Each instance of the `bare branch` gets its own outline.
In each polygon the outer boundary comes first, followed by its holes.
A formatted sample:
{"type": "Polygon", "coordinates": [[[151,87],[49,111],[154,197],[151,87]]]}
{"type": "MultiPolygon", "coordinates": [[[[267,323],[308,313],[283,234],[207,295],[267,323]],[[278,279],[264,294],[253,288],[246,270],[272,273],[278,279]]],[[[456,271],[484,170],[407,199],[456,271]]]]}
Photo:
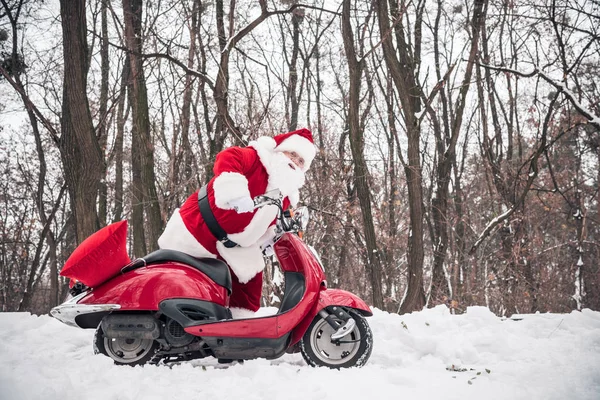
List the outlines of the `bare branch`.
{"type": "MultiPolygon", "coordinates": [[[[189,68],[181,61],[174,57],[169,54],[163,53],[139,53],[132,50],[124,46],[110,42],[109,41],[109,45],[125,52],[131,54],[144,58],[160,58],[165,59],[176,65],[182,69],[186,74],[194,76],[199,78],[208,85],[211,90],[214,90],[214,82],[205,74],[197,70],[189,68]]],[[[98,34],[91,30],[87,32],[93,35],[98,36],[98,34]]]]}
{"type": "Polygon", "coordinates": [[[244,37],[266,19],[272,16],[291,13],[298,8],[303,8],[312,9],[334,14],[341,17],[340,13],[319,7],[301,4],[294,4],[285,10],[280,10],[268,11],[265,2],[261,0],[261,15],[251,22],[245,27],[230,38],[224,50],[222,51],[229,51],[244,37]]]}
{"type": "Polygon", "coordinates": [[[366,59],[372,53],[383,43],[394,30],[396,26],[402,19],[409,5],[405,5],[401,10],[400,8],[398,15],[396,19],[389,28],[382,36],[381,34],[381,38],[362,58],[362,59],[366,59]]]}
{"type": "Polygon", "coordinates": [[[558,90],[558,93],[563,93],[565,96],[579,113],[587,119],[589,123],[600,129],[600,117],[595,115],[594,113],[584,106],[577,100],[575,95],[564,84],[557,82],[551,78],[544,72],[540,70],[536,65],[531,73],[526,73],[509,68],[499,67],[478,63],[482,67],[497,71],[511,73],[519,76],[528,78],[538,76],[558,90]]]}
{"type": "Polygon", "coordinates": [[[33,112],[40,121],[49,132],[54,142],[58,144],[59,136],[56,130],[53,126],[51,122],[47,120],[31,100],[23,88],[13,80],[9,73],[0,65],[0,72],[17,92],[18,92],[22,99],[27,109],[33,112]]]}
{"type": "Polygon", "coordinates": [[[497,225],[504,221],[523,205],[525,199],[534,181],[538,174],[538,158],[544,153],[548,146],[552,145],[553,141],[547,144],[547,137],[549,124],[554,108],[553,106],[557,100],[559,94],[556,92],[552,100],[545,118],[542,133],[541,142],[539,146],[529,159],[530,170],[527,181],[522,193],[509,210],[490,221],[484,230],[479,236],[477,240],[470,249],[469,254],[474,254],[479,246],[497,225]]]}

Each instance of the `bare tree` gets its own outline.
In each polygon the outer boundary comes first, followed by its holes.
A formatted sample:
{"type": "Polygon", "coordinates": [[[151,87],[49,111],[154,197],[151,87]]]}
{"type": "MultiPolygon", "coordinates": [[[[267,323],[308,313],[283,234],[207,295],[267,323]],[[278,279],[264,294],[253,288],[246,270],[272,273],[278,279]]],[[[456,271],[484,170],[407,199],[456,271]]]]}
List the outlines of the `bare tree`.
{"type": "MultiPolygon", "coordinates": [[[[471,30],[471,39],[469,55],[453,115],[447,115],[449,107],[446,103],[443,108],[446,112],[442,121],[451,121],[451,127],[447,126],[443,135],[436,113],[429,105],[428,112],[434,122],[434,129],[436,140],[437,164],[435,169],[436,179],[435,195],[431,207],[434,228],[432,240],[434,247],[431,291],[430,295],[434,302],[441,302],[451,298],[450,283],[446,278],[445,263],[447,250],[449,242],[449,209],[448,205],[449,197],[449,185],[452,175],[452,169],[456,160],[456,148],[460,134],[463,129],[462,122],[474,66],[479,54],[479,46],[480,32],[485,19],[485,0],[477,0],[474,4],[470,26],[471,30]]],[[[443,85],[447,78],[440,75],[439,52],[436,52],[436,69],[439,85],[443,85]]],[[[432,99],[437,93],[437,85],[433,93],[425,100],[425,104],[430,105],[432,99]]],[[[438,1],[438,14],[440,11],[442,4],[438,1]]],[[[447,101],[444,95],[443,101],[447,101]]]]}
{"type": "Polygon", "coordinates": [[[142,0],[123,0],[123,7],[125,27],[125,42],[129,51],[130,69],[130,75],[129,98],[132,109],[133,126],[132,133],[132,168],[133,172],[132,191],[134,204],[132,226],[134,238],[134,254],[140,256],[157,249],[157,241],[162,229],[162,223],[160,209],[157,196],[154,168],[154,144],[152,138],[149,116],[147,91],[143,67],[142,52],[142,0]],[[144,223],[144,213],[146,217],[146,223],[144,223]]]}
{"type": "Polygon", "coordinates": [[[86,17],[86,5],[85,1],[74,2],[61,0],[61,14],[63,34],[64,80],[62,115],[61,122],[61,135],[59,143],[73,212],[75,217],[77,242],[81,242],[99,228],[98,217],[96,206],[97,193],[104,167],[104,163],[100,147],[96,138],[86,94],[88,66],[87,30],[86,17]]]}
{"type": "Polygon", "coordinates": [[[383,309],[383,303],[380,252],[377,245],[377,238],[375,232],[371,207],[371,196],[368,181],[369,174],[364,153],[364,137],[363,131],[364,127],[360,122],[360,92],[362,76],[365,60],[361,54],[357,54],[354,41],[354,35],[351,23],[351,0],[344,0],[342,12],[342,31],[344,39],[344,46],[348,63],[349,73],[349,98],[348,121],[349,136],[354,164],[354,176],[357,193],[361,208],[367,255],[369,276],[372,287],[372,302],[374,306],[383,309]]]}
{"type": "MultiPolygon", "coordinates": [[[[99,122],[96,128],[98,140],[103,156],[106,152],[108,137],[108,117],[109,77],[110,70],[109,53],[108,24],[108,0],[101,0],[100,6],[101,22],[101,37],[100,46],[101,68],[100,96],[99,101],[99,122]]],[[[108,205],[106,176],[107,172],[107,165],[105,162],[104,166],[103,177],[100,182],[98,197],[98,215],[100,226],[106,225],[107,219],[107,209],[108,205]]]]}
{"type": "Polygon", "coordinates": [[[407,179],[410,214],[410,225],[411,233],[408,240],[408,285],[406,295],[400,307],[400,314],[420,310],[425,306],[425,298],[423,286],[424,234],[423,220],[424,216],[423,203],[420,139],[420,120],[418,116],[421,112],[421,90],[416,78],[416,73],[420,58],[421,39],[420,34],[424,2],[418,1],[414,29],[415,35],[412,50],[406,37],[407,29],[401,21],[404,16],[405,6],[392,1],[390,7],[387,0],[378,0],[377,5],[377,13],[385,61],[398,92],[403,111],[402,115],[408,140],[407,163],[403,165],[407,179]],[[394,18],[396,24],[393,28],[390,23],[390,14],[394,18]],[[395,37],[397,50],[394,46],[391,34],[392,30],[395,37]]]}

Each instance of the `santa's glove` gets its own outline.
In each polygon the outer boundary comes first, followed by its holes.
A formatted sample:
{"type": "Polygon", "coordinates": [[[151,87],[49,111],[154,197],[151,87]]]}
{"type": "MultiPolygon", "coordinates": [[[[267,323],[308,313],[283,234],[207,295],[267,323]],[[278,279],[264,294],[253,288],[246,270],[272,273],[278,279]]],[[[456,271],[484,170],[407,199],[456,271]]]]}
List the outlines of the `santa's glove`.
{"type": "Polygon", "coordinates": [[[235,199],[233,199],[229,201],[229,205],[238,213],[242,213],[251,212],[253,211],[255,207],[254,202],[249,196],[245,196],[235,199]]]}

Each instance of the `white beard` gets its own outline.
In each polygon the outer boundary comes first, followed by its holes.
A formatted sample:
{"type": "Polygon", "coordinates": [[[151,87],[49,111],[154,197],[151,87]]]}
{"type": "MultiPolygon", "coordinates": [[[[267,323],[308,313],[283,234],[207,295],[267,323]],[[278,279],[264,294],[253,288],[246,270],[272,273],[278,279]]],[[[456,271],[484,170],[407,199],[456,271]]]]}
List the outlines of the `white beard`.
{"type": "Polygon", "coordinates": [[[265,166],[269,175],[267,191],[274,189],[279,189],[284,196],[289,196],[297,192],[305,184],[305,176],[303,171],[297,166],[286,156],[282,153],[274,152],[271,157],[269,166],[265,166]]]}
{"type": "Polygon", "coordinates": [[[305,184],[305,176],[303,171],[298,167],[286,156],[282,153],[274,150],[276,145],[274,140],[269,137],[261,137],[254,141],[249,143],[257,152],[261,162],[265,168],[269,176],[268,180],[267,191],[274,189],[279,189],[284,196],[288,197],[292,206],[295,207],[299,200],[299,189],[305,184]]]}

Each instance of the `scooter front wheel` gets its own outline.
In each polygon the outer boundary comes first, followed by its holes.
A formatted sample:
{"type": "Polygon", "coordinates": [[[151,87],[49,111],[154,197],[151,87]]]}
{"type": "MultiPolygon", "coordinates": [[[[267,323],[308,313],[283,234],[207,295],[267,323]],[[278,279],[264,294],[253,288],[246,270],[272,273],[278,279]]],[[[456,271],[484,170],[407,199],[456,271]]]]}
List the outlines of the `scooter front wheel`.
{"type": "Polygon", "coordinates": [[[361,315],[353,311],[349,311],[349,313],[356,323],[354,329],[340,340],[332,340],[331,335],[336,332],[333,327],[319,315],[316,316],[301,340],[300,347],[303,357],[308,364],[312,366],[322,366],[337,369],[341,368],[358,367],[365,365],[369,358],[372,350],[373,336],[370,328],[365,318],[361,315]]]}

